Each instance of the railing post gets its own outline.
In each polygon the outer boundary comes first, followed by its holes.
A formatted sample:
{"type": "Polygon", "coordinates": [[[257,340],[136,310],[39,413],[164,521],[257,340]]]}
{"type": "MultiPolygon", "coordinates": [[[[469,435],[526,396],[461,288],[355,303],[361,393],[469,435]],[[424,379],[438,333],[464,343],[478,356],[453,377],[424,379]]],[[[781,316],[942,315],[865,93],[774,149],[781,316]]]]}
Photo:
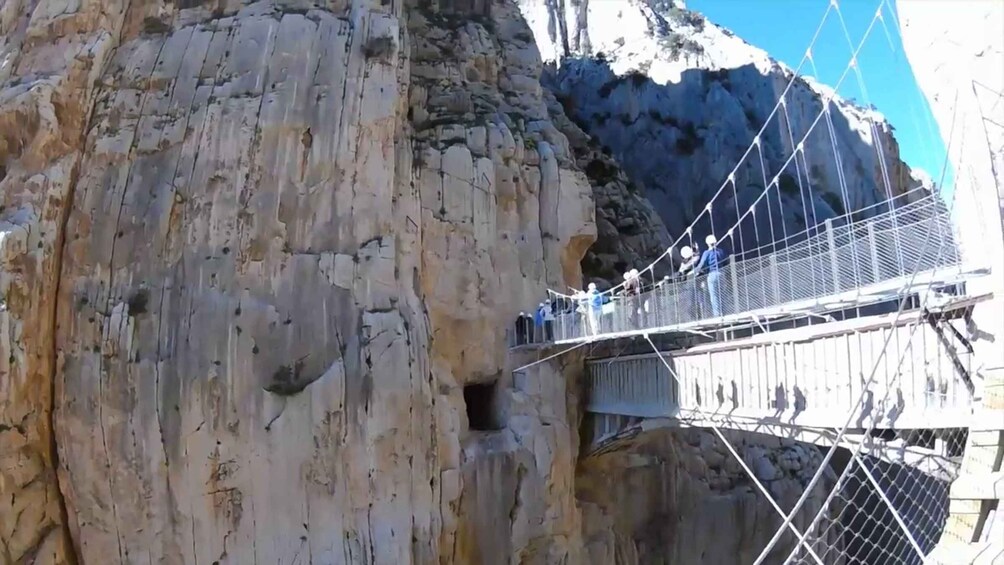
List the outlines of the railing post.
{"type": "MultiPolygon", "coordinates": [[[[740,302],[739,283],[738,264],[734,259],[728,266],[731,273],[732,285],[733,304],[732,315],[743,311],[740,302]]],[[[725,311],[723,308],[723,314],[725,311]]]]}
{"type": "Polygon", "coordinates": [[[839,272],[839,266],[837,261],[835,240],[834,235],[834,228],[832,219],[827,219],[825,222],[827,237],[828,248],[832,272],[834,293],[839,293],[840,289],[839,272]]]}
{"type": "Polygon", "coordinates": [[[875,232],[874,222],[867,222],[867,236],[871,257],[871,263],[873,274],[873,283],[877,283],[882,280],[881,275],[881,268],[877,246],[878,244],[875,232]]]}
{"type": "Polygon", "coordinates": [[[774,302],[773,307],[781,303],[780,282],[780,274],[776,257],[777,251],[773,251],[768,257],[769,267],[774,284],[773,286],[774,294],[774,302]]]}

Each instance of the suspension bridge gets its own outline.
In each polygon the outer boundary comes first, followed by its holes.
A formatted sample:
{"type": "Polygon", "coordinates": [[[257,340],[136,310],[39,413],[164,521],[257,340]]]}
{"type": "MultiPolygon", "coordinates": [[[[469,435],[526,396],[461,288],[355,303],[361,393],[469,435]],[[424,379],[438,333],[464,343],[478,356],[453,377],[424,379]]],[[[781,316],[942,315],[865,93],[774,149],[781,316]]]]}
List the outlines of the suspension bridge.
{"type": "Polygon", "coordinates": [[[992,105],[956,103],[969,109],[947,138],[946,168],[955,172],[952,192],[946,192],[944,171],[937,189],[894,187],[875,123],[866,137],[877,152],[885,200],[853,210],[843,175],[837,175],[846,214],[819,221],[804,143],[818,126],[826,129],[838,172],[842,162],[828,99],[805,132],[793,132],[785,95],[802,69],[816,71],[812,53],[826,20],[836,21],[847,40],[850,59],[834,90],[853,74],[867,104],[867,91],[858,61],[862,48],[877,27],[892,37],[887,21],[898,22],[895,8],[883,0],[858,44],[852,42],[837,0],[831,0],[805,55],[771,113],[735,167],[688,228],[661,257],[639,273],[648,290],[623,283],[602,292],[551,293],[556,312],[543,328],[514,333],[510,351],[525,362],[517,373],[579,348],[586,351],[585,404],[589,455],[616,450],[651,430],[690,426],[714,431],[779,515],[778,530],[754,563],[1004,563],[1004,346],[1004,224],[1001,220],[1004,182],[993,163],[1004,164],[1004,125],[1004,96],[998,91],[992,105]],[[827,455],[795,507],[780,508],[770,491],[742,459],[721,430],[764,433],[820,446],[827,455]],[[732,255],[696,276],[655,278],[656,265],[678,261],[679,246],[693,243],[699,226],[705,226],[732,255]],[[798,199],[807,227],[799,233],[787,234],[780,179],[785,172],[798,180],[798,199]],[[770,127],[790,138],[790,155],[779,171],[765,168],[760,139],[770,127]],[[804,503],[839,450],[846,461],[820,510],[805,515],[804,503]],[[740,210],[736,179],[758,166],[764,189],[748,208],[740,210]],[[868,531],[879,518],[892,524],[887,536],[876,540],[868,531]],[[931,480],[897,480],[896,468],[910,468],[931,480]],[[972,149],[974,137],[991,148],[987,154],[972,149]]]}

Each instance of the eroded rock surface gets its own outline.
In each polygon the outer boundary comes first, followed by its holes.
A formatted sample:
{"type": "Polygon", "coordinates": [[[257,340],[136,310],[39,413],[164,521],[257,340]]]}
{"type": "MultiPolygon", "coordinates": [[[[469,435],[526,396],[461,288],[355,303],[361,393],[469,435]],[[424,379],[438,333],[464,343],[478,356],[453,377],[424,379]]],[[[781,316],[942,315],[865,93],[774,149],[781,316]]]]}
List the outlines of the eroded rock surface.
{"type": "MultiPolygon", "coordinates": [[[[616,285],[623,281],[623,274],[632,268],[641,268],[651,263],[663,254],[672,241],[661,218],[637,185],[631,181],[617,160],[599,146],[596,140],[580,129],[565,113],[564,108],[548,89],[545,70],[545,93],[551,119],[560,132],[566,136],[578,168],[584,172],[592,185],[595,204],[597,240],[588,250],[582,264],[585,283],[596,282],[603,288],[616,285]]],[[[663,276],[671,265],[662,261],[656,268],[656,276],[663,276]]]]}
{"type": "Polygon", "coordinates": [[[0,435],[3,551],[13,562],[108,562],[357,563],[507,562],[510,554],[528,562],[577,562],[578,528],[572,488],[577,410],[559,367],[539,366],[534,383],[509,378],[503,332],[516,312],[551,288],[580,282],[579,262],[595,236],[590,186],[549,117],[539,84],[540,58],[514,5],[485,2],[359,2],[6,3],[0,13],[4,34],[0,117],[3,127],[3,358],[6,366],[0,435]],[[464,404],[464,384],[496,381],[504,424],[499,431],[472,432],[464,404]]]}

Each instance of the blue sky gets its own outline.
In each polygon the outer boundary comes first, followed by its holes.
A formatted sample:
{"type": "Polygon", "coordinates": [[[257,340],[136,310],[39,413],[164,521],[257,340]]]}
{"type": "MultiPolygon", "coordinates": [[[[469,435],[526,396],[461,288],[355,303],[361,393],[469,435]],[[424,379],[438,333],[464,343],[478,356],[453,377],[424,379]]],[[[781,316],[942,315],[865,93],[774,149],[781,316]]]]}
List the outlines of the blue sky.
{"type": "MultiPolygon", "coordinates": [[[[945,150],[926,100],[919,89],[902,48],[898,28],[889,9],[895,4],[890,1],[883,11],[885,26],[877,22],[859,55],[859,64],[867,93],[867,100],[883,113],[895,129],[895,135],[900,144],[901,156],[911,167],[924,169],[937,181],[941,174],[945,150]]],[[[748,42],[764,50],[793,69],[799,64],[827,8],[829,0],[686,0],[687,7],[702,13],[713,22],[729,29],[748,42]]],[[[830,10],[812,52],[818,75],[807,64],[802,71],[831,86],[838,81],[851,57],[852,50],[835,11],[830,10]]],[[[839,6],[852,42],[856,48],[882,0],[843,0],[839,6]]],[[[841,95],[863,104],[866,100],[854,75],[849,74],[838,90],[841,95]]]]}

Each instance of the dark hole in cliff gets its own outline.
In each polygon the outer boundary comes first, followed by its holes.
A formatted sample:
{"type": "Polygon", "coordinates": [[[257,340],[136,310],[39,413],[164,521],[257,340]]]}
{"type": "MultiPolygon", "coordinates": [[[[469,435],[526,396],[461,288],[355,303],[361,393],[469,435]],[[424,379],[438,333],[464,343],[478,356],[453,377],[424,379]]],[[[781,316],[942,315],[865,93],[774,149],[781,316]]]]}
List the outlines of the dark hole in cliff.
{"type": "Polygon", "coordinates": [[[134,292],[129,298],[127,302],[129,315],[136,316],[147,312],[149,300],[149,291],[145,289],[141,289],[134,292]]]}
{"type": "Polygon", "coordinates": [[[595,182],[602,185],[616,179],[617,168],[598,159],[594,159],[589,162],[585,168],[586,175],[595,182]]]}
{"type": "Polygon", "coordinates": [[[504,416],[501,409],[500,399],[498,393],[498,381],[487,383],[478,383],[465,385],[463,392],[470,429],[477,431],[491,431],[500,430],[505,427],[504,416]]]}
{"type": "Polygon", "coordinates": [[[365,58],[388,59],[393,53],[395,47],[393,38],[389,36],[382,36],[380,37],[373,37],[367,40],[363,47],[365,58]]]}
{"type": "Polygon", "coordinates": [[[680,128],[681,132],[676,141],[676,149],[677,153],[687,156],[692,155],[699,148],[703,145],[703,140],[697,132],[693,124],[687,123],[680,128]]]}
{"type": "Polygon", "coordinates": [[[779,177],[779,190],[783,193],[794,196],[795,195],[800,194],[800,188],[796,179],[790,173],[782,173],[779,177]]]}
{"type": "Polygon", "coordinates": [[[171,26],[158,18],[151,16],[144,18],[142,31],[147,34],[154,35],[166,33],[171,30],[171,26]]]}
{"type": "Polygon", "coordinates": [[[312,377],[308,377],[304,372],[305,361],[306,357],[296,361],[292,366],[286,365],[282,365],[274,372],[270,381],[264,388],[268,392],[282,396],[290,396],[298,393],[302,391],[309,385],[320,377],[320,374],[316,374],[312,377]]]}
{"type": "Polygon", "coordinates": [[[633,70],[628,72],[626,76],[631,82],[634,87],[639,88],[646,84],[648,82],[648,78],[645,74],[637,70],[633,70]]]}

